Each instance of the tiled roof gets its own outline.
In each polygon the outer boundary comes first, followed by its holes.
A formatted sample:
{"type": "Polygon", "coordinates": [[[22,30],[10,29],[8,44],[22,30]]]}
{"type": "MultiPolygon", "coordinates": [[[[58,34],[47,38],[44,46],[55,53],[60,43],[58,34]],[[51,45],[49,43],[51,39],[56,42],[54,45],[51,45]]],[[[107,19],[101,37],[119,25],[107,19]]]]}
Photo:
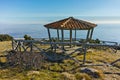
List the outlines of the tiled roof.
{"type": "Polygon", "coordinates": [[[72,29],[85,30],[93,28],[97,26],[96,24],[89,22],[81,20],[76,19],[72,17],[70,17],[65,19],[64,19],[51,23],[44,25],[46,28],[59,29],[72,29]]]}

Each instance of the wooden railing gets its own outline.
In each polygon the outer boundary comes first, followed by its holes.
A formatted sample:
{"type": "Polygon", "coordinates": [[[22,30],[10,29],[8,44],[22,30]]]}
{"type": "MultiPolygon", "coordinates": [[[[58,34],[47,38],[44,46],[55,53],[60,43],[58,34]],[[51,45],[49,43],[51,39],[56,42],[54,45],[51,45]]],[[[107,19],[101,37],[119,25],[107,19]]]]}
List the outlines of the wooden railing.
{"type": "MultiPolygon", "coordinates": [[[[76,45],[81,45],[82,46],[82,50],[84,54],[83,63],[85,63],[86,57],[87,48],[90,47],[100,47],[98,46],[102,47],[106,47],[114,49],[114,53],[117,52],[117,47],[120,47],[117,42],[105,41],[100,41],[100,43],[99,44],[91,43],[80,43],[79,41],[77,42],[70,42],[72,43],[68,42],[49,42],[49,40],[47,39],[39,39],[29,40],[17,39],[13,39],[12,42],[12,49],[16,51],[31,51],[32,52],[34,48],[41,52],[45,52],[43,49],[38,46],[39,43],[40,47],[42,45],[49,45],[50,47],[50,49],[55,49],[56,51],[57,45],[58,45],[62,47],[64,44],[64,46],[67,45],[71,45],[69,44],[76,45]],[[44,40],[46,41],[43,41],[44,40]]],[[[63,51],[65,54],[65,49],[63,48],[61,48],[63,51]]],[[[69,55],[72,54],[71,52],[69,55]]],[[[79,50],[81,50],[80,48],[79,50]]]]}

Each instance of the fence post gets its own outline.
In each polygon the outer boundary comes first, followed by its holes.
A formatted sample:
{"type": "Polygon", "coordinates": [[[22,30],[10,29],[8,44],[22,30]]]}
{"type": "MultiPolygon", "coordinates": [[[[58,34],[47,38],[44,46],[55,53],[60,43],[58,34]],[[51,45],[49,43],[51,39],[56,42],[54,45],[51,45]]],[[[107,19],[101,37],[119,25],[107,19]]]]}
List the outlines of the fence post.
{"type": "Polygon", "coordinates": [[[13,40],[15,39],[12,39],[12,50],[14,50],[14,43],[13,40]]]}
{"type": "Polygon", "coordinates": [[[34,51],[33,50],[33,42],[31,40],[30,48],[30,52],[34,51]]]}
{"type": "Polygon", "coordinates": [[[18,45],[19,47],[18,46],[20,53],[21,51],[21,41],[19,41],[18,45]]]}
{"type": "Polygon", "coordinates": [[[84,55],[83,59],[83,63],[84,65],[86,61],[86,57],[87,49],[87,45],[85,44],[83,45],[84,51],[84,55]]]}

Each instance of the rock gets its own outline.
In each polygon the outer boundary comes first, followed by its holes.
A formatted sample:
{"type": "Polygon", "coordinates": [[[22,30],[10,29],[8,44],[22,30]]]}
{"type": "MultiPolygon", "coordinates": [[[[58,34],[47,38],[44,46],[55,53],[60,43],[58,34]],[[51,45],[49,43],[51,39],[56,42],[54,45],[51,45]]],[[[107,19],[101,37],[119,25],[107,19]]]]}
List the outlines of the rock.
{"type": "Polygon", "coordinates": [[[94,78],[101,78],[102,76],[102,72],[98,70],[91,68],[82,68],[80,71],[80,72],[85,73],[89,75],[94,78]]]}

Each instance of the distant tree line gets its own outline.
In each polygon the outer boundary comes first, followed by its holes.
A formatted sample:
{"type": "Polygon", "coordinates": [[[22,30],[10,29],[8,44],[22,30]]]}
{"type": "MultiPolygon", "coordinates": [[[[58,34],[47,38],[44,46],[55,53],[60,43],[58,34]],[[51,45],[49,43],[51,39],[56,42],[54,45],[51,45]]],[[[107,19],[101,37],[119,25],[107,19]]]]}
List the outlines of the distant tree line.
{"type": "MultiPolygon", "coordinates": [[[[0,34],[0,41],[9,41],[13,39],[13,37],[8,34],[0,34]]],[[[25,40],[32,40],[34,39],[30,36],[25,34],[24,37],[25,40]]]]}
{"type": "Polygon", "coordinates": [[[13,39],[13,37],[7,34],[0,34],[0,41],[9,41],[13,39]]]}

